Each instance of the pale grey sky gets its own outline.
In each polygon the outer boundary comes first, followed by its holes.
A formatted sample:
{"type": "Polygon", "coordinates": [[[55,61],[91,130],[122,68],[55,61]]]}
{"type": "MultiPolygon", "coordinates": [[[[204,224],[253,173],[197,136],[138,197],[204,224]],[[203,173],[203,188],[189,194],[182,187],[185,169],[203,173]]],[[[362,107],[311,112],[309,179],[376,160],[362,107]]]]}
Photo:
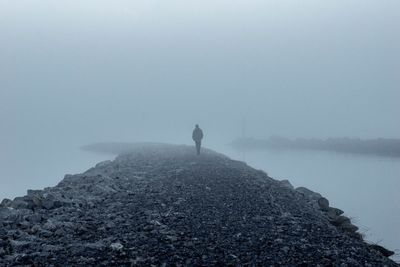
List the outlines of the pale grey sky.
{"type": "Polygon", "coordinates": [[[398,116],[400,109],[399,71],[400,67],[399,1],[277,1],[21,1],[1,0],[0,5],[0,100],[2,141],[10,144],[36,140],[42,142],[57,138],[57,142],[83,143],[102,140],[154,140],[182,142],[194,123],[202,125],[216,142],[239,136],[242,118],[246,118],[249,135],[260,137],[276,134],[292,137],[321,137],[358,136],[366,138],[381,137],[399,137],[400,131],[398,116]]]}

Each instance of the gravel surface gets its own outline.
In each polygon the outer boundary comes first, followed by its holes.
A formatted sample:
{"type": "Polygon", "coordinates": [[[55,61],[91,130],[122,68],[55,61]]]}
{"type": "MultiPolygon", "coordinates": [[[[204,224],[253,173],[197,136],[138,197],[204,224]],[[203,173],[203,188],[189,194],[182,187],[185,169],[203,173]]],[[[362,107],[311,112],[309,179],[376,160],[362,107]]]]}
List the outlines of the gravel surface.
{"type": "Polygon", "coordinates": [[[10,200],[5,199],[0,206],[0,266],[226,266],[399,266],[375,248],[365,243],[355,229],[346,229],[350,224],[339,209],[329,207],[329,202],[315,193],[304,188],[293,189],[288,181],[278,181],[271,178],[265,173],[210,150],[204,150],[202,155],[196,156],[194,147],[171,145],[143,145],[135,148],[132,152],[118,156],[114,161],[102,162],[82,174],[68,175],[56,186],[42,190],[29,190],[26,196],[10,200]],[[341,223],[333,224],[340,219],[341,223]]]}

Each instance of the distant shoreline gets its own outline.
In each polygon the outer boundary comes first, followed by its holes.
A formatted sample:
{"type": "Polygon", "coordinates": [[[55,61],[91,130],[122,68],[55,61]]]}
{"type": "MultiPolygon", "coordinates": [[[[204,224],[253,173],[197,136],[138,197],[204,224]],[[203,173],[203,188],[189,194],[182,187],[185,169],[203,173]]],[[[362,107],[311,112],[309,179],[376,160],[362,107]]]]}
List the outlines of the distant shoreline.
{"type": "Polygon", "coordinates": [[[230,144],[233,147],[240,150],[255,150],[278,149],[301,150],[308,150],[329,151],[341,153],[361,154],[366,155],[372,155],[388,157],[400,157],[400,139],[384,139],[386,138],[372,139],[346,138],[310,139],[299,138],[297,139],[290,139],[282,137],[274,136],[267,139],[242,138],[236,139],[230,144]]]}

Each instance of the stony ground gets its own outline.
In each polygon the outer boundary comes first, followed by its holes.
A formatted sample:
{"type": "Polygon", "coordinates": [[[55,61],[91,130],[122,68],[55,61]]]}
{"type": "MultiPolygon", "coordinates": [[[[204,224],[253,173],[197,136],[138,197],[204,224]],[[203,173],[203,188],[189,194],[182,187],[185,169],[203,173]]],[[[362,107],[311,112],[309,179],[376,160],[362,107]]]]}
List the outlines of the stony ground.
{"type": "Polygon", "coordinates": [[[301,190],[294,190],[287,183],[274,180],[261,171],[253,169],[244,164],[208,150],[198,157],[194,155],[193,147],[165,145],[136,148],[134,152],[119,156],[114,161],[104,162],[82,174],[68,175],[55,187],[37,191],[29,190],[27,195],[11,201],[3,200],[0,209],[0,266],[227,266],[399,266],[355,235],[351,236],[331,223],[325,213],[319,210],[301,190]]]}

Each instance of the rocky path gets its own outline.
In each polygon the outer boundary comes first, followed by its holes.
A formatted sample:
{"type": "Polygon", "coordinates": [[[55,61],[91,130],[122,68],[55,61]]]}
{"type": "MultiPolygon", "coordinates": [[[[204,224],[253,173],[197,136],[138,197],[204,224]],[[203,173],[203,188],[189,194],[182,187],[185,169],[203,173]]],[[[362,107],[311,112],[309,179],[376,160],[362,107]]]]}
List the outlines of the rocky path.
{"type": "Polygon", "coordinates": [[[318,198],[318,194],[303,189],[293,190],[288,183],[274,180],[262,172],[249,167],[241,162],[235,161],[207,149],[200,157],[195,156],[191,147],[183,146],[161,145],[137,147],[132,153],[119,156],[113,161],[103,162],[83,174],[67,175],[56,187],[35,191],[29,190],[27,195],[10,201],[4,199],[0,208],[0,266],[225,266],[398,266],[375,248],[365,243],[356,233],[356,229],[346,230],[342,222],[338,228],[331,223],[343,216],[318,198]],[[332,217],[327,215],[337,213],[332,217]]]}

